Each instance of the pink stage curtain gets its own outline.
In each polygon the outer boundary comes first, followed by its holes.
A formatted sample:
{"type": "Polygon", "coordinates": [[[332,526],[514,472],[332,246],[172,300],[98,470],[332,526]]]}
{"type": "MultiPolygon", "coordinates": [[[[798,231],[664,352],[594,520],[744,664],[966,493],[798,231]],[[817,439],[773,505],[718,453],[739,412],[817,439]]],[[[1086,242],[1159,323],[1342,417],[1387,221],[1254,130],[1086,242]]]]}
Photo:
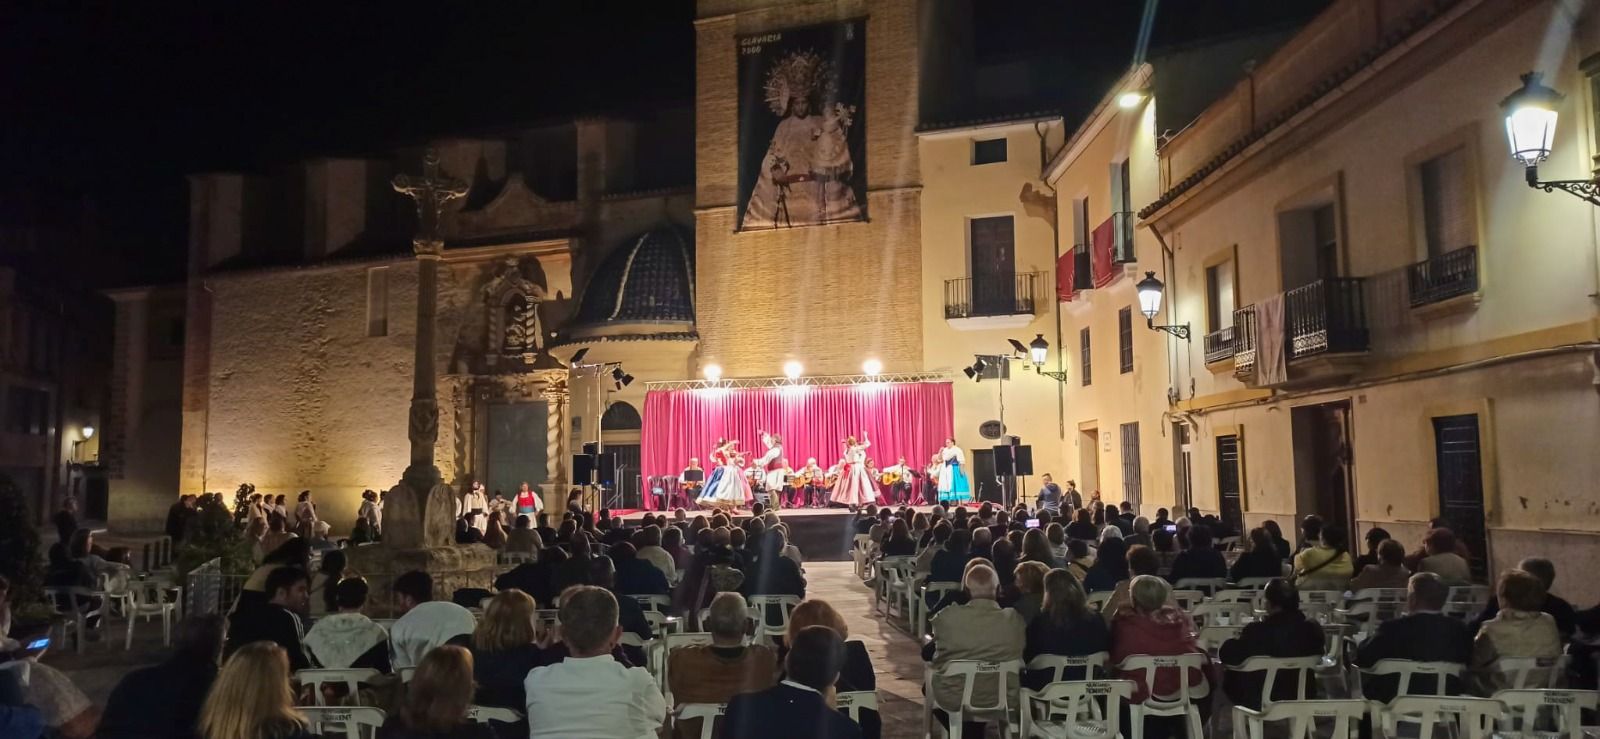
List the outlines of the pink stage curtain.
{"type": "Polygon", "coordinates": [[[867,455],[881,467],[895,464],[900,455],[919,470],[953,433],[952,385],[947,382],[933,382],[739,389],[717,388],[653,391],[646,395],[641,444],[641,472],[647,479],[644,498],[646,507],[658,504],[649,493],[648,477],[679,475],[690,457],[698,457],[709,468],[708,456],[718,437],[738,438],[741,449],[757,457],[764,451],[757,430],[765,430],[783,436],[785,457],[798,469],[811,456],[824,468],[840,460],[843,438],[865,432],[872,442],[867,455]]]}

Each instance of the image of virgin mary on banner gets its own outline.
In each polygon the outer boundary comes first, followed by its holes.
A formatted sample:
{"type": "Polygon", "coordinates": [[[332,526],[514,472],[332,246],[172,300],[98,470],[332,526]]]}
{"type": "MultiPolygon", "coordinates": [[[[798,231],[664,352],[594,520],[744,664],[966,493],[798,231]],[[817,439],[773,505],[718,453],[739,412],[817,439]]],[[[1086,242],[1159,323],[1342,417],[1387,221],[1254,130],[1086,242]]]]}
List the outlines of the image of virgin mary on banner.
{"type": "Polygon", "coordinates": [[[740,89],[739,166],[740,231],[783,228],[865,220],[865,21],[859,19],[824,25],[738,37],[738,70],[740,89]]]}

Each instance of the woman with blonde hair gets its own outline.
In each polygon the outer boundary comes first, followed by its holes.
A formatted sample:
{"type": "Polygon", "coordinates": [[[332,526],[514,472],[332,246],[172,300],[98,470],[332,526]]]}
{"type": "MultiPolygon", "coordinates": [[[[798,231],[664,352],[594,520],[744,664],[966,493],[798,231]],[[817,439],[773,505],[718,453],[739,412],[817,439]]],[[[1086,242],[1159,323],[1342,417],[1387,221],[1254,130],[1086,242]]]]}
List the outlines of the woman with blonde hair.
{"type": "Polygon", "coordinates": [[[471,653],[459,646],[443,645],[430,650],[424,657],[406,688],[406,700],[397,715],[391,715],[378,732],[378,739],[495,739],[492,727],[469,719],[475,687],[473,679],[474,663],[471,653]]]}
{"type": "Polygon", "coordinates": [[[242,647],[226,661],[213,684],[200,712],[199,729],[204,739],[312,739],[313,735],[307,731],[305,717],[295,709],[295,697],[291,687],[288,656],[281,646],[269,642],[253,642],[242,647]]]}
{"type": "Polygon", "coordinates": [[[530,671],[551,662],[537,632],[537,602],[521,590],[511,589],[500,592],[490,600],[472,637],[471,650],[474,661],[473,674],[478,684],[475,700],[480,705],[511,708],[519,711],[526,709],[524,680],[530,671]]]}
{"type": "MultiPolygon", "coordinates": [[[[801,631],[812,626],[825,626],[837,632],[845,647],[845,660],[834,686],[835,692],[875,691],[876,684],[871,660],[862,641],[849,639],[849,630],[842,615],[824,599],[807,599],[798,604],[790,614],[789,623],[778,661],[780,666],[786,664],[788,645],[793,643],[801,631]]],[[[881,720],[876,712],[862,711],[860,723],[864,739],[877,739],[881,734],[881,720]]]]}

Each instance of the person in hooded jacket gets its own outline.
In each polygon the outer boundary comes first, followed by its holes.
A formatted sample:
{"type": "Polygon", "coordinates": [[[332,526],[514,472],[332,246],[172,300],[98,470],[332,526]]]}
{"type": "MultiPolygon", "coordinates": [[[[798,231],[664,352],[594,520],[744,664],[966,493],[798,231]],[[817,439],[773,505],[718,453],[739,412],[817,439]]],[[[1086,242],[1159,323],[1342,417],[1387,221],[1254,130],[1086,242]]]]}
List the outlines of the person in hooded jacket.
{"type": "Polygon", "coordinates": [[[376,669],[386,674],[391,671],[387,631],[361,612],[369,595],[369,585],[362,577],[348,577],[339,581],[334,588],[336,612],[318,619],[302,641],[314,660],[322,667],[331,669],[362,668],[376,669]]]}

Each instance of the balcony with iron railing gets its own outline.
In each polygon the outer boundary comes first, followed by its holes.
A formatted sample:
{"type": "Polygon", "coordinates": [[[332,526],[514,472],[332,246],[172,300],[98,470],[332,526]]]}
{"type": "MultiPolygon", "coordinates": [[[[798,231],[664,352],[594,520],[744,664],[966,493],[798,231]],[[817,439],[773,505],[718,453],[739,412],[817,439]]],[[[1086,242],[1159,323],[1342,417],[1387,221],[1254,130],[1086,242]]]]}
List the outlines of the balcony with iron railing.
{"type": "Polygon", "coordinates": [[[1412,264],[1407,269],[1407,282],[1410,306],[1415,309],[1477,294],[1479,286],[1477,246],[1468,246],[1434,256],[1426,260],[1412,264]]]}
{"type": "Polygon", "coordinates": [[[1254,304],[1234,310],[1234,334],[1232,343],[1235,373],[1240,376],[1253,375],[1257,354],[1258,332],[1254,304]]]}
{"type": "Polygon", "coordinates": [[[945,318],[955,326],[970,328],[1002,328],[1024,326],[1031,322],[1037,308],[1037,287],[1041,281],[1042,272],[1027,272],[994,277],[967,277],[946,280],[944,286],[945,318]]]}
{"type": "Polygon", "coordinates": [[[1229,326],[1207,334],[1203,338],[1204,361],[1208,364],[1213,364],[1226,361],[1235,357],[1235,326],[1229,326]]]}
{"type": "MultiPolygon", "coordinates": [[[[1286,384],[1304,384],[1348,376],[1360,367],[1360,357],[1368,351],[1370,338],[1367,325],[1362,278],[1328,278],[1283,293],[1282,346],[1289,373],[1286,384]]],[[[1257,306],[1251,305],[1235,310],[1232,343],[1235,375],[1247,380],[1255,376],[1261,345],[1261,328],[1257,306]]],[[[1214,345],[1208,335],[1205,351],[1208,362],[1225,360],[1225,346],[1219,338],[1214,345]]]]}

